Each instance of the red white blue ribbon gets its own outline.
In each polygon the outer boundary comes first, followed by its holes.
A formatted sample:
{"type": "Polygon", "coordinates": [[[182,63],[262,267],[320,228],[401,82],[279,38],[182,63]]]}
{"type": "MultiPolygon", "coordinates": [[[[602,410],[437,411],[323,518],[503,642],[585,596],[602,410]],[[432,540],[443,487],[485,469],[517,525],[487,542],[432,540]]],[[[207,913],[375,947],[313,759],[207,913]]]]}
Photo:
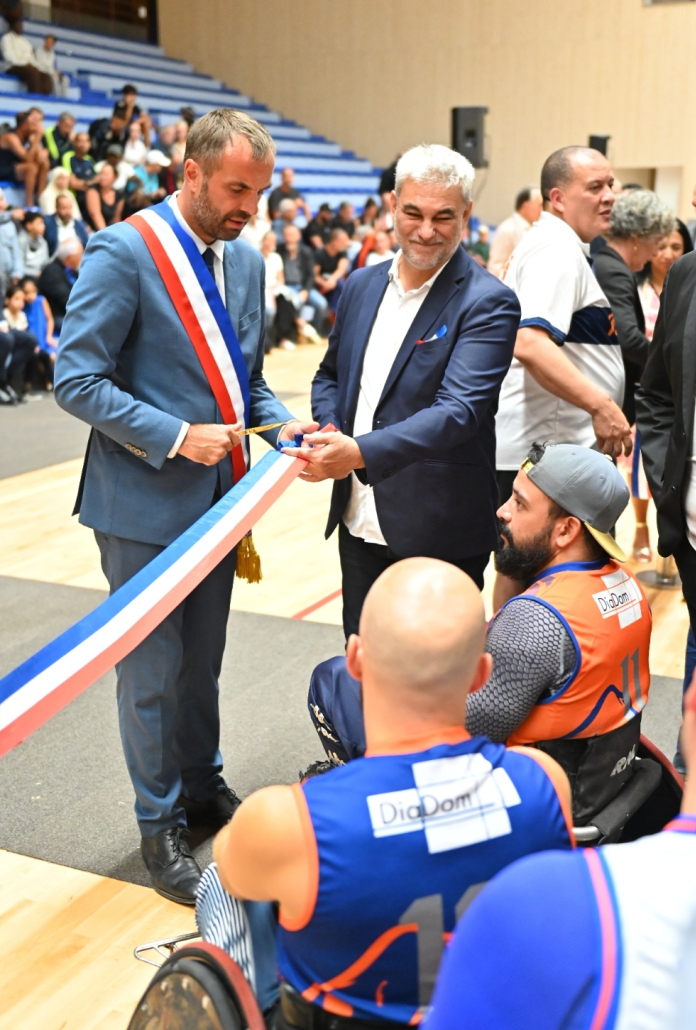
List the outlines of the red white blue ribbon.
{"type": "MultiPolygon", "coordinates": [[[[165,201],[133,216],[127,220],[141,235],[160,274],[167,291],[197,354],[222,416],[224,424],[247,423],[250,409],[249,376],[239,341],[216,284],[194,241],[179,223],[169,203],[165,201]]],[[[245,473],[248,464],[244,442],[231,451],[234,482],[238,482],[245,473]]]]}
{"type": "Polygon", "coordinates": [[[239,542],[306,466],[306,461],[276,452],[270,452],[213,507],[156,558],[93,611],[6,676],[0,680],[0,757],[25,739],[134,649],[203,579],[239,542]]]}

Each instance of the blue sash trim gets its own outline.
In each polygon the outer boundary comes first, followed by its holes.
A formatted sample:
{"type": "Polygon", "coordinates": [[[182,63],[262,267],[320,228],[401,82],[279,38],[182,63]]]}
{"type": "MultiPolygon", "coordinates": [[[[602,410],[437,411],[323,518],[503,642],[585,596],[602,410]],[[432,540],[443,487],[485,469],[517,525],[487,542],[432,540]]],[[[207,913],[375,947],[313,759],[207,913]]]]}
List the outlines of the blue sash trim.
{"type": "Polygon", "coordinates": [[[250,395],[249,376],[243,353],[234,327],[221,297],[216,283],[205,263],[194,241],[179,223],[169,202],[165,200],[149,209],[161,217],[167,222],[181,244],[194,272],[221,333],[234,368],[237,377],[245,408],[245,424],[249,426],[250,414],[250,395]]]}

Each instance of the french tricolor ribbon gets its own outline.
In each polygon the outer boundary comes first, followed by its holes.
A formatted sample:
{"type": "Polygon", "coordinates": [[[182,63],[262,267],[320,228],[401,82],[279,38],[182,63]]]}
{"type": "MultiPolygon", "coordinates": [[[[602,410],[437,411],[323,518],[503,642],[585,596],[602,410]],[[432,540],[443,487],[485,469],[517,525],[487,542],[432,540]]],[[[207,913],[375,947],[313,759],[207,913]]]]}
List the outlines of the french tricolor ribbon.
{"type": "MultiPolygon", "coordinates": [[[[127,221],[140,233],[160,274],[166,289],[197,354],[225,424],[247,423],[250,409],[249,377],[244,358],[235,330],[215,282],[194,241],[179,223],[169,202],[164,201],[130,217],[127,221]]],[[[231,450],[234,483],[238,482],[246,472],[248,463],[243,443],[231,450]]]]}
{"type": "Polygon", "coordinates": [[[212,508],[144,568],[84,618],[0,680],[0,757],[46,722],[140,644],[239,542],[306,466],[306,460],[269,451],[255,467],[212,508]]]}

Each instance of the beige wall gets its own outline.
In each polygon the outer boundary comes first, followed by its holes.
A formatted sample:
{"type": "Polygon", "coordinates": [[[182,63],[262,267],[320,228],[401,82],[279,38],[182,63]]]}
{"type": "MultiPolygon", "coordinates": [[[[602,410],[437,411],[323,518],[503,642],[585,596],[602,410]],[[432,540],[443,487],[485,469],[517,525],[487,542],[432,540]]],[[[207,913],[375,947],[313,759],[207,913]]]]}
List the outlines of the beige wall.
{"type": "Polygon", "coordinates": [[[681,169],[680,214],[691,218],[690,194],[696,179],[696,60],[696,4],[678,3],[647,7],[637,0],[421,0],[159,0],[161,41],[170,55],[185,58],[198,67],[379,165],[387,164],[398,150],[422,140],[449,143],[451,106],[483,103],[490,108],[487,123],[491,168],[479,176],[478,213],[494,223],[506,215],[519,187],[538,180],[540,165],[549,152],[568,143],[584,143],[591,132],[611,134],[610,157],[617,168],[671,171],[657,181],[670,181],[670,197],[675,196],[675,169],[681,169]]]}

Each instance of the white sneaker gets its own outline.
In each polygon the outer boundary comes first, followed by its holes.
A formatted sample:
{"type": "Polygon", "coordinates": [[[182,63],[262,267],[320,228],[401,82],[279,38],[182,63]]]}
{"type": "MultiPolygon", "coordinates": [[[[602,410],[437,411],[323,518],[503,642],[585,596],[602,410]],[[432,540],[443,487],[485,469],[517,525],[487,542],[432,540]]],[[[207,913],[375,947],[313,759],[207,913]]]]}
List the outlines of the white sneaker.
{"type": "Polygon", "coordinates": [[[279,344],[279,348],[290,351],[296,349],[296,344],[292,341],[285,339],[279,344]]]}

